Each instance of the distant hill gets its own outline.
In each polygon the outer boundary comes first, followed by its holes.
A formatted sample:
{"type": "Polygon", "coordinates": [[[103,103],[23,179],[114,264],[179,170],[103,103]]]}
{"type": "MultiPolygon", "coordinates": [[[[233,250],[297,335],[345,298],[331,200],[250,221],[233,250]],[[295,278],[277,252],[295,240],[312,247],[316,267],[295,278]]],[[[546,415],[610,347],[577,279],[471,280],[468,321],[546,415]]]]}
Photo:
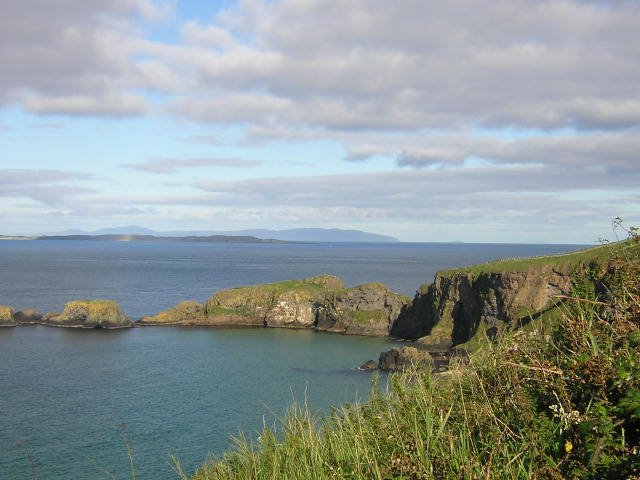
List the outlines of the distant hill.
{"type": "Polygon", "coordinates": [[[269,240],[274,239],[286,241],[323,242],[361,242],[384,243],[395,242],[399,241],[394,237],[356,230],[313,228],[305,228],[282,230],[258,229],[250,229],[235,231],[157,231],[134,225],[120,227],[106,228],[93,231],[69,230],[52,233],[46,236],[88,235],[92,236],[107,235],[148,235],[156,237],[209,237],[213,236],[252,237],[269,240]]]}
{"type": "Polygon", "coordinates": [[[232,236],[228,235],[194,236],[163,236],[147,235],[125,234],[114,234],[92,235],[74,234],[76,235],[53,235],[36,237],[35,240],[73,240],[96,241],[141,242],[180,242],[203,243],[283,243],[283,241],[275,239],[262,239],[251,236],[239,235],[232,236]]]}
{"type": "MultiPolygon", "coordinates": [[[[92,231],[86,231],[74,229],[50,233],[44,236],[59,236],[82,235],[155,235],[153,236],[159,235],[159,232],[143,227],[132,225],[127,226],[108,228],[104,228],[92,231]]],[[[189,236],[187,235],[169,235],[172,236],[189,236]]]]}
{"type": "Polygon", "coordinates": [[[261,238],[275,238],[286,241],[334,242],[396,242],[399,240],[393,237],[356,230],[329,229],[317,228],[299,228],[301,229],[278,230],[256,229],[252,229],[234,232],[234,234],[252,235],[261,238]]]}

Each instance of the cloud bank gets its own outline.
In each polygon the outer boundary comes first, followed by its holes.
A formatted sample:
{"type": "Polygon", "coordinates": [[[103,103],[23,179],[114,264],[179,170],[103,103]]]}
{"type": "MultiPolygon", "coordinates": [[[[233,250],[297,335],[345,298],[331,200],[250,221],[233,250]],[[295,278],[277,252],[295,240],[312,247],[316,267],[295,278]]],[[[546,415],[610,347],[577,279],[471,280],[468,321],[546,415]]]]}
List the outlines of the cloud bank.
{"type": "MultiPolygon", "coordinates": [[[[233,182],[179,180],[189,193],[129,197],[131,212],[167,218],[227,218],[290,226],[307,219],[323,224],[372,224],[393,235],[396,223],[457,221],[471,228],[488,229],[506,220],[527,225],[555,225],[560,218],[587,219],[602,225],[616,215],[637,215],[640,205],[636,192],[640,176],[640,9],[634,1],[522,0],[383,1],[379,0],[244,0],[208,17],[176,22],[178,4],[128,0],[67,0],[63,2],[25,1],[4,3],[0,17],[0,108],[18,108],[37,116],[60,115],[72,118],[167,118],[210,130],[214,139],[218,128],[237,128],[241,133],[238,147],[325,142],[338,146],[350,172],[362,165],[362,173],[312,175],[268,176],[233,182]],[[150,35],[155,26],[175,27],[175,38],[150,35]],[[189,214],[180,209],[189,203],[199,208],[189,214]],[[381,165],[376,173],[368,165],[381,165]]],[[[256,168],[265,162],[244,154],[170,158],[151,151],[146,157],[123,166],[143,175],[175,174],[195,168],[256,168]]],[[[87,206],[103,212],[124,208],[123,199],[84,190],[87,206]]],[[[51,185],[33,180],[42,200],[51,185]]],[[[3,195],[18,195],[12,186],[3,195]]],[[[39,172],[34,179],[54,174],[39,172]]]]}

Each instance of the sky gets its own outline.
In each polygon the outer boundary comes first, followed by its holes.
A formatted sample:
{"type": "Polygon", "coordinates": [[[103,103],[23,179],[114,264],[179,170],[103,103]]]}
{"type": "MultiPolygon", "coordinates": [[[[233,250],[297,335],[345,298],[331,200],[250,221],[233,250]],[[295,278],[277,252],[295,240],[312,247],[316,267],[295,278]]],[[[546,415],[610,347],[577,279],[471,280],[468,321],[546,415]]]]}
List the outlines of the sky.
{"type": "Polygon", "coordinates": [[[358,229],[394,236],[404,241],[594,243],[600,238],[613,239],[612,218],[622,217],[628,225],[640,225],[640,5],[637,1],[454,0],[212,1],[114,0],[0,0],[0,234],[25,235],[136,224],[157,230],[223,230],[314,227],[358,229]]]}

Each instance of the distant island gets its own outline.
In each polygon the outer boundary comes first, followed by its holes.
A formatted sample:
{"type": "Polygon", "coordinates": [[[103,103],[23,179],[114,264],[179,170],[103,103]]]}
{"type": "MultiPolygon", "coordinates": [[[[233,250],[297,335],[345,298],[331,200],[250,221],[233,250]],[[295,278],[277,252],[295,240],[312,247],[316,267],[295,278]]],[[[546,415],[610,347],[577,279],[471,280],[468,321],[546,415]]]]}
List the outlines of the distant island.
{"type": "MultiPolygon", "coordinates": [[[[134,225],[106,228],[93,231],[71,230],[44,234],[36,237],[54,239],[54,237],[75,237],[98,236],[102,237],[108,236],[165,237],[173,237],[174,241],[183,238],[187,239],[225,237],[232,238],[254,238],[258,240],[277,240],[287,242],[360,242],[383,243],[399,242],[397,238],[389,236],[357,230],[314,228],[302,228],[283,230],[261,229],[251,229],[232,231],[157,231],[134,225]]],[[[116,239],[100,238],[106,240],[114,240],[116,239]]],[[[185,241],[198,241],[196,240],[181,240],[185,241]]]]}
{"type": "Polygon", "coordinates": [[[185,236],[177,237],[146,235],[120,234],[105,234],[103,235],[55,235],[34,237],[33,240],[59,240],[104,241],[131,242],[181,242],[204,243],[287,243],[276,239],[263,239],[250,236],[232,236],[222,235],[200,236],[185,236]]]}

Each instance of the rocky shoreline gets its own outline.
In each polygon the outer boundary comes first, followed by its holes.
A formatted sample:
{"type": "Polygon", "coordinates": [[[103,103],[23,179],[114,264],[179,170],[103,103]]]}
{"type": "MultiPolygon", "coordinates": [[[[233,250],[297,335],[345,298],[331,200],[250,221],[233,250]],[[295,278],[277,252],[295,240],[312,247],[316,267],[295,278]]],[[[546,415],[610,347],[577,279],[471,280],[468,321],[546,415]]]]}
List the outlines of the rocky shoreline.
{"type": "Polygon", "coordinates": [[[205,326],[302,328],[336,333],[375,336],[388,336],[394,320],[409,303],[409,298],[392,292],[380,283],[365,284],[346,289],[341,279],[329,274],[311,278],[229,289],[216,292],[204,303],[193,301],[184,301],[169,309],[134,321],[124,314],[117,303],[111,300],[76,300],[66,303],[62,313],[49,312],[44,315],[34,309],[15,311],[9,306],[0,306],[0,326],[13,326],[36,324],[57,327],[68,327],[94,329],[99,328],[108,329],[150,326],[205,326]]]}
{"type": "Polygon", "coordinates": [[[372,283],[346,288],[340,278],[330,275],[229,289],[216,292],[205,302],[185,301],[159,313],[133,321],[112,300],[75,300],[67,303],[62,313],[49,313],[42,315],[35,309],[15,311],[9,306],[0,306],[0,326],[15,326],[33,324],[67,328],[114,329],[148,326],[193,326],[294,328],[354,335],[388,337],[412,342],[412,346],[383,352],[377,364],[373,360],[362,366],[366,369],[400,370],[410,363],[433,363],[430,353],[446,363],[446,352],[454,352],[458,346],[480,338],[492,339],[505,330],[518,328],[537,317],[553,315],[570,289],[572,274],[578,270],[603,267],[609,254],[606,246],[566,255],[513,261],[503,270],[500,262],[437,273],[433,283],[420,287],[413,299],[393,292],[380,283],[372,283]]]}

